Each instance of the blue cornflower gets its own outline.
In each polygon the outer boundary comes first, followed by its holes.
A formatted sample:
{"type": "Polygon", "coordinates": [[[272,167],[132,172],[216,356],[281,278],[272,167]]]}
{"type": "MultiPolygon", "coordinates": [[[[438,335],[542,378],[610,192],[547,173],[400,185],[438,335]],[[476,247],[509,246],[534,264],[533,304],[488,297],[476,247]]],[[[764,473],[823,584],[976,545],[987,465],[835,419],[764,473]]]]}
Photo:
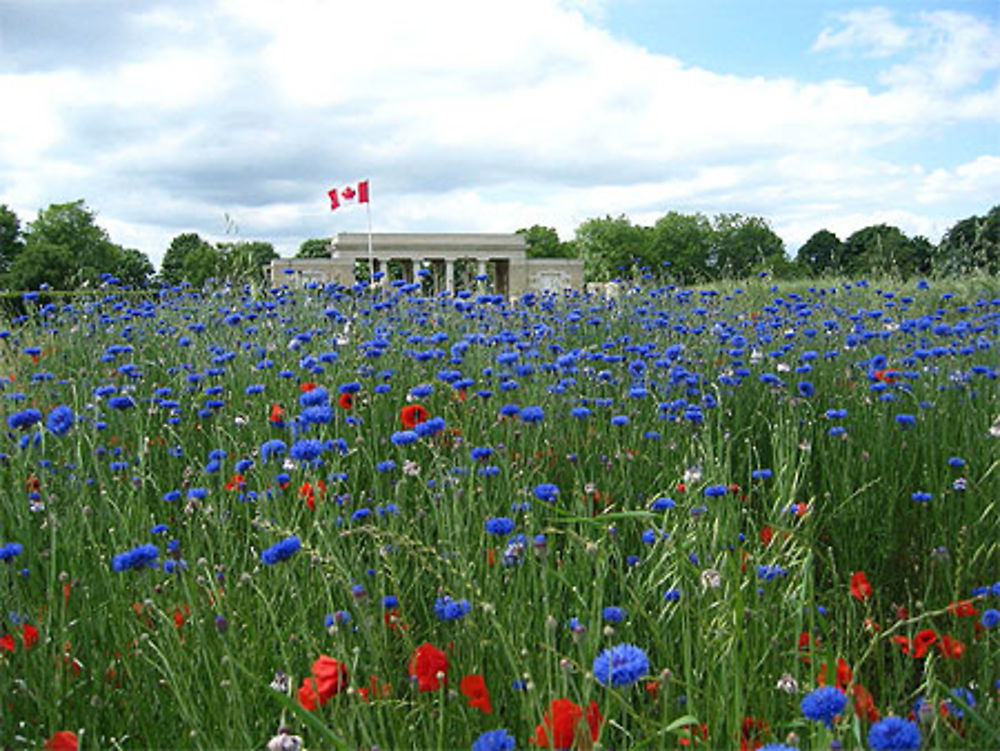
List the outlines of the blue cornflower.
{"type": "Polygon", "coordinates": [[[999,622],[1000,624],[1000,611],[991,607],[983,612],[980,623],[984,628],[989,629],[995,628],[999,622]]]}
{"type": "Polygon", "coordinates": [[[772,477],[773,473],[771,469],[765,468],[760,469],[752,470],[751,477],[754,479],[768,479],[772,477]]]}
{"type": "Polygon", "coordinates": [[[871,727],[868,734],[868,744],[873,751],[917,751],[921,745],[921,736],[917,724],[907,719],[891,716],[874,723],[871,727]]]}
{"type": "Polygon", "coordinates": [[[712,485],[706,487],[703,492],[707,497],[718,497],[726,495],[727,489],[725,485],[712,485]]]}
{"type": "Polygon", "coordinates": [[[539,422],[543,421],[545,416],[544,411],[540,406],[526,406],[520,410],[520,418],[522,422],[529,423],[539,422]]]}
{"type": "Polygon", "coordinates": [[[610,420],[611,424],[617,426],[623,426],[629,423],[629,418],[625,415],[615,415],[610,420]]]}
{"type": "Polygon", "coordinates": [[[780,577],[787,576],[787,570],[777,564],[769,565],[762,565],[757,566],[756,572],[758,577],[759,578],[765,581],[770,581],[780,576],[780,577]]]}
{"type": "Polygon", "coordinates": [[[392,609],[398,607],[399,603],[398,597],[394,595],[386,595],[382,601],[382,605],[384,609],[392,609]]]}
{"type": "Polygon", "coordinates": [[[652,503],[650,507],[652,511],[665,511],[676,507],[676,504],[672,498],[666,497],[657,497],[652,503]]]}
{"type": "Polygon", "coordinates": [[[664,591],[664,600],[668,602],[677,602],[681,600],[682,594],[681,590],[675,588],[664,591]]]}
{"type": "MultiPolygon", "coordinates": [[[[974,707],[977,703],[974,694],[968,689],[962,686],[951,688],[950,694],[957,699],[959,699],[970,707],[974,707]]],[[[948,711],[953,715],[959,718],[964,716],[963,706],[946,700],[945,705],[948,711]]]]}
{"type": "Polygon", "coordinates": [[[299,415],[299,419],[304,425],[321,424],[327,424],[333,421],[334,415],[332,407],[325,405],[314,405],[305,408],[299,415]]]}
{"type": "Polygon", "coordinates": [[[261,559],[265,565],[273,565],[279,562],[287,560],[301,549],[301,542],[298,536],[291,536],[275,544],[261,553],[261,559]]]}
{"type": "Polygon", "coordinates": [[[114,396],[109,399],[107,403],[110,408],[120,410],[132,409],[136,407],[135,401],[129,396],[120,396],[114,396]]]}
{"type": "Polygon", "coordinates": [[[351,394],[356,393],[361,390],[361,384],[356,381],[345,383],[338,386],[338,392],[344,394],[351,394]]]}
{"type": "Polygon", "coordinates": [[[505,728],[483,732],[473,743],[471,747],[471,751],[513,751],[516,745],[516,741],[514,737],[510,735],[505,728]]]}
{"type": "Polygon", "coordinates": [[[299,398],[299,404],[304,408],[320,406],[327,406],[329,402],[329,396],[327,390],[321,386],[317,386],[309,391],[302,393],[299,398]]]}
{"type": "Polygon", "coordinates": [[[491,534],[500,535],[504,535],[508,534],[514,530],[515,524],[513,520],[507,517],[495,517],[487,520],[484,525],[486,531],[491,534]]]}
{"type": "Polygon", "coordinates": [[[14,542],[12,543],[7,543],[0,547],[0,561],[7,561],[11,560],[15,557],[22,554],[23,550],[23,545],[19,543],[14,542]]]}
{"type": "Polygon", "coordinates": [[[320,457],[326,447],[322,441],[311,439],[302,439],[293,444],[290,450],[290,454],[291,458],[302,461],[314,461],[320,457]]]}
{"type": "Polygon", "coordinates": [[[405,430],[394,432],[391,437],[391,441],[396,445],[406,445],[414,443],[419,440],[418,434],[412,430],[405,430]]]}
{"type": "Polygon", "coordinates": [[[493,449],[488,447],[475,446],[470,449],[470,458],[475,461],[480,461],[486,459],[494,453],[493,449]]]}
{"type": "Polygon", "coordinates": [[[434,609],[435,613],[440,620],[444,621],[461,619],[472,609],[467,599],[455,600],[448,595],[438,598],[435,602],[434,609]]]}
{"type": "Polygon", "coordinates": [[[385,473],[390,472],[396,469],[397,465],[395,461],[391,460],[386,460],[380,462],[376,464],[376,470],[380,473],[385,473]]]}
{"type": "Polygon", "coordinates": [[[760,747],[759,751],[799,751],[798,747],[790,746],[785,744],[773,743],[760,747]]]}
{"type": "Polygon", "coordinates": [[[836,687],[827,686],[815,690],[806,695],[801,702],[801,711],[806,718],[824,723],[827,727],[832,729],[833,719],[843,711],[847,701],[845,693],[836,687]]]}
{"type": "Polygon", "coordinates": [[[571,409],[570,414],[573,417],[579,419],[585,419],[591,415],[591,410],[586,407],[581,406],[571,409]]]}
{"type": "Polygon", "coordinates": [[[813,396],[815,392],[815,388],[813,384],[809,381],[801,381],[798,385],[798,391],[801,396],[808,398],[813,396]]]}
{"type": "Polygon", "coordinates": [[[262,443],[259,449],[261,460],[266,463],[273,457],[282,456],[287,450],[287,446],[285,442],[279,439],[272,439],[262,443]]]}
{"type": "Polygon", "coordinates": [[[966,463],[964,459],[960,457],[949,457],[948,462],[949,466],[956,468],[962,468],[966,463]]]}
{"type": "Polygon", "coordinates": [[[917,491],[911,494],[911,500],[922,503],[928,502],[933,499],[933,494],[929,492],[921,491],[917,491]]]}
{"type": "Polygon", "coordinates": [[[151,534],[163,534],[169,530],[169,526],[163,523],[154,525],[151,529],[151,534]]]}
{"type": "Polygon", "coordinates": [[[907,428],[916,424],[916,417],[911,414],[897,414],[895,417],[895,421],[903,428],[907,428]]]}
{"type": "Polygon", "coordinates": [[[113,570],[120,572],[128,569],[148,567],[156,567],[159,554],[159,550],[157,546],[152,544],[145,544],[114,556],[112,562],[112,566],[113,570]]]}
{"type": "Polygon", "coordinates": [[[616,606],[607,606],[602,611],[602,618],[606,621],[613,623],[621,623],[627,616],[627,612],[624,608],[616,606]]]}
{"type": "Polygon", "coordinates": [[[604,650],[595,658],[592,667],[592,671],[595,677],[601,685],[625,686],[633,683],[649,672],[649,659],[641,648],[627,643],[622,643],[604,650]]]}
{"type": "Polygon", "coordinates": [[[542,483],[534,487],[534,494],[538,499],[549,502],[554,502],[559,492],[558,486],[552,483],[542,483]]]}
{"type": "Polygon", "coordinates": [[[74,424],[75,418],[73,411],[69,406],[63,405],[59,405],[51,410],[47,416],[45,424],[47,429],[55,435],[63,435],[67,433],[74,424]]]}
{"type": "Polygon", "coordinates": [[[7,422],[8,427],[12,429],[25,429],[41,421],[42,419],[42,414],[38,409],[30,408],[19,412],[9,415],[7,422]]]}

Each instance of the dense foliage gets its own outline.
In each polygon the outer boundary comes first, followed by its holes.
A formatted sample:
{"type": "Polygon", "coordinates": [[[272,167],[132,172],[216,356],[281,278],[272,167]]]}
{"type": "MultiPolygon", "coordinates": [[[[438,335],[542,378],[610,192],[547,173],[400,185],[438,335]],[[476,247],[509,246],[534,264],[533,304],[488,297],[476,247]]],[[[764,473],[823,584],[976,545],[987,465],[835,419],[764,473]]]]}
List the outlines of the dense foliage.
{"type": "Polygon", "coordinates": [[[258,294],[251,287],[173,288],[144,298],[124,296],[110,283],[98,294],[54,301],[28,293],[25,314],[0,326],[0,398],[6,419],[0,449],[0,738],[17,748],[262,748],[390,748],[668,748],[994,748],[1000,745],[1000,545],[996,533],[998,491],[1000,291],[990,282],[879,284],[839,279],[793,284],[624,286],[617,297],[528,295],[513,303],[478,289],[426,298],[417,285],[281,288],[258,294]]]}

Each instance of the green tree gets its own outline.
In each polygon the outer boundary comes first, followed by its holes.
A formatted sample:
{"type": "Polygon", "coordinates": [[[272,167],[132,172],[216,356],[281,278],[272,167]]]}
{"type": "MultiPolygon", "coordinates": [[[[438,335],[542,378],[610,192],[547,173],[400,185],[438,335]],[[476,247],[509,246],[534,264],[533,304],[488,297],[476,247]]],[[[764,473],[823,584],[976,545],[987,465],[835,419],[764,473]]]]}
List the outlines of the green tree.
{"type": "Polygon", "coordinates": [[[1000,204],[992,208],[984,217],[974,215],[958,222],[946,231],[937,249],[935,260],[935,270],[948,274],[962,274],[977,270],[982,270],[992,275],[1000,274],[1000,204]]]}
{"type": "Polygon", "coordinates": [[[280,258],[270,242],[256,241],[237,241],[229,243],[220,243],[217,248],[221,254],[220,263],[222,277],[234,283],[244,283],[259,284],[265,281],[270,261],[280,258]]]}
{"type": "Polygon", "coordinates": [[[528,258],[578,258],[577,244],[572,241],[561,241],[555,229],[536,224],[529,228],[516,230],[516,234],[524,235],[526,246],[526,254],[528,258]]]}
{"type": "Polygon", "coordinates": [[[124,284],[133,287],[143,287],[147,285],[155,270],[149,258],[139,250],[131,248],[120,248],[118,266],[115,276],[124,284]]]}
{"type": "Polygon", "coordinates": [[[304,259],[315,258],[325,258],[330,257],[331,252],[330,248],[331,238],[311,238],[302,242],[295,257],[304,259]]]}
{"type": "Polygon", "coordinates": [[[712,244],[713,230],[707,218],[701,214],[683,214],[675,211],[671,211],[659,219],[652,228],[650,248],[650,260],[656,266],[669,268],[671,275],[684,284],[706,279],[708,275],[708,259],[712,244]]]}
{"type": "Polygon", "coordinates": [[[15,259],[20,253],[24,245],[22,237],[20,221],[16,213],[9,209],[6,205],[0,204],[0,274],[6,273],[15,259]]]}
{"type": "Polygon", "coordinates": [[[796,260],[806,273],[811,276],[817,276],[837,271],[843,255],[843,244],[836,234],[826,229],[821,229],[813,234],[797,252],[796,260]]]}
{"type": "Polygon", "coordinates": [[[86,283],[97,284],[102,273],[115,273],[121,249],[111,242],[106,231],[96,224],[96,215],[81,199],[70,203],[54,204],[39,212],[37,220],[30,224],[26,234],[25,253],[32,253],[36,247],[43,245],[57,245],[66,248],[74,260],[74,270],[69,279],[50,282],[52,286],[67,289],[86,283]]]}
{"type": "Polygon", "coordinates": [[[648,263],[653,230],[632,223],[624,214],[614,218],[610,216],[586,220],[576,229],[575,244],[584,263],[584,276],[589,281],[602,281],[631,276],[634,271],[648,263]]]}
{"type": "Polygon", "coordinates": [[[709,257],[709,265],[719,277],[738,278],[746,277],[754,271],[769,268],[773,263],[783,261],[785,254],[784,242],[774,233],[766,219],[760,217],[724,213],[716,216],[713,222],[713,234],[712,251],[709,257]]]}
{"type": "Polygon", "coordinates": [[[24,251],[17,256],[11,265],[9,275],[11,288],[25,290],[37,289],[44,284],[55,290],[68,290],[74,287],[73,281],[78,268],[75,258],[67,246],[48,242],[43,240],[36,240],[27,244],[24,251]]]}
{"type": "Polygon", "coordinates": [[[191,283],[195,288],[200,288],[210,279],[218,279],[222,274],[222,264],[223,256],[217,249],[207,243],[191,247],[185,254],[179,272],[179,280],[191,283]]]}
{"type": "Polygon", "coordinates": [[[920,249],[897,227],[883,224],[866,227],[857,231],[847,238],[843,247],[843,254],[840,270],[847,275],[900,273],[905,276],[912,274],[923,262],[920,256],[920,249]]]}
{"type": "MultiPolygon", "coordinates": [[[[216,250],[196,233],[188,232],[175,236],[172,240],[165,254],[161,265],[160,276],[165,283],[173,285],[178,284],[184,280],[193,281],[185,276],[184,269],[188,255],[198,250],[200,261],[194,265],[200,267],[206,257],[205,248],[215,254],[216,250]]],[[[207,276],[214,276],[214,264],[213,271],[207,276]]]]}

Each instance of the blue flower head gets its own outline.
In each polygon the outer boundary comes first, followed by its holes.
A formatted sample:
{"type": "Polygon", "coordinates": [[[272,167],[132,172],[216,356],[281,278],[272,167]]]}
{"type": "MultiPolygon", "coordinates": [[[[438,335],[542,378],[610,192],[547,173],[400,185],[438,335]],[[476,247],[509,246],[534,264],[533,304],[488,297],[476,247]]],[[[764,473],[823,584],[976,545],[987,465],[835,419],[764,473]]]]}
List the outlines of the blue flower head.
{"type": "Polygon", "coordinates": [[[647,656],[641,648],[627,643],[622,643],[604,650],[595,658],[592,667],[592,671],[595,677],[603,686],[624,686],[632,684],[648,673],[649,667],[649,661],[647,656]]]}
{"type": "Polygon", "coordinates": [[[51,410],[46,419],[46,428],[55,435],[65,435],[72,427],[75,421],[75,417],[73,411],[69,406],[63,405],[59,405],[51,410]]]}
{"type": "Polygon", "coordinates": [[[495,517],[487,520],[484,525],[486,532],[496,535],[504,535],[508,534],[514,530],[515,524],[513,520],[507,517],[495,517]]]}
{"type": "Polygon", "coordinates": [[[448,595],[438,598],[435,602],[434,609],[435,613],[440,620],[444,621],[461,619],[472,609],[467,599],[455,600],[448,595]]]}
{"type": "Polygon", "coordinates": [[[843,711],[847,701],[845,693],[836,687],[827,686],[815,690],[806,695],[801,702],[801,711],[806,718],[824,723],[827,727],[832,729],[833,719],[843,711]]]}
{"type": "Polygon", "coordinates": [[[287,560],[301,549],[301,540],[296,536],[291,536],[275,544],[261,553],[261,559],[264,564],[271,565],[287,560]]]}
{"type": "Polygon", "coordinates": [[[921,736],[917,724],[901,717],[889,716],[873,724],[868,732],[868,744],[873,751],[917,751],[921,745],[921,736]]]}
{"type": "Polygon", "coordinates": [[[507,729],[498,729],[484,732],[474,741],[471,747],[471,751],[514,751],[516,744],[516,739],[508,733],[507,729]]]}
{"type": "Polygon", "coordinates": [[[156,567],[159,554],[159,550],[157,546],[152,544],[145,544],[114,556],[112,563],[113,570],[120,572],[129,569],[136,569],[146,567],[156,567]]]}

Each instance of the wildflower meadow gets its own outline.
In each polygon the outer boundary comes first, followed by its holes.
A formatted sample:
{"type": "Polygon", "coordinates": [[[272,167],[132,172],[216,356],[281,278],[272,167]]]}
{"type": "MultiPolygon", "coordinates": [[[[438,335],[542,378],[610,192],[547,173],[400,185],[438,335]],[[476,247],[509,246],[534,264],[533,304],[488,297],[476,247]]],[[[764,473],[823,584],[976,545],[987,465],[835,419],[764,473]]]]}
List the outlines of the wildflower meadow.
{"type": "Polygon", "coordinates": [[[96,293],[18,295],[0,326],[0,747],[7,749],[583,749],[1000,749],[1000,285],[987,279],[782,282],[762,278],[708,288],[622,283],[613,295],[536,293],[510,301],[482,288],[432,295],[419,283],[124,290],[110,278],[96,293]]]}

